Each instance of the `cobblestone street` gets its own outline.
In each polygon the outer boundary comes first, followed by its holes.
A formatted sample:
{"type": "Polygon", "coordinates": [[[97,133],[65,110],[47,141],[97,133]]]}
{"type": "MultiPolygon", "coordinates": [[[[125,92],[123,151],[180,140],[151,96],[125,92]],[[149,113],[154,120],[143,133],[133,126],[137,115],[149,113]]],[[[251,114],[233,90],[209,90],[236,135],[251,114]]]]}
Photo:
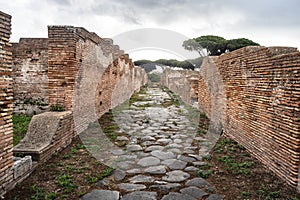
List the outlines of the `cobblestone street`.
{"type": "Polygon", "coordinates": [[[191,199],[222,199],[222,196],[213,193],[213,186],[204,179],[196,176],[199,167],[206,164],[202,159],[208,155],[207,142],[204,136],[198,133],[198,124],[192,121],[200,120],[197,118],[191,120],[190,114],[185,105],[178,103],[175,95],[157,85],[151,85],[135,96],[134,102],[131,102],[127,109],[117,112],[112,111],[114,114],[114,120],[118,125],[119,129],[116,133],[115,142],[124,142],[123,148],[114,148],[110,153],[114,156],[113,165],[116,169],[111,177],[109,177],[97,183],[104,190],[95,190],[82,197],[83,200],[100,199],[114,200],[121,199],[128,200],[141,199],[145,200],[149,199],[170,199],[175,200],[184,199],[188,200],[191,199]]]}

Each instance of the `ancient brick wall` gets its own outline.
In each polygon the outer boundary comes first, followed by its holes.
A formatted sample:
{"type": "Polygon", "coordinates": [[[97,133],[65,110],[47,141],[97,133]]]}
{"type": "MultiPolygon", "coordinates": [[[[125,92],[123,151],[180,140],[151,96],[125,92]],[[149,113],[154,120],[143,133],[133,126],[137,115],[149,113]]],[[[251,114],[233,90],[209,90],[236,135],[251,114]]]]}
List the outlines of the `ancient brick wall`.
{"type": "MultiPolygon", "coordinates": [[[[48,47],[49,67],[48,73],[49,85],[49,105],[61,104],[68,110],[73,111],[75,127],[75,131],[79,134],[88,127],[89,123],[96,121],[99,117],[111,108],[120,103],[112,103],[112,96],[117,84],[126,77],[126,81],[130,82],[130,87],[123,87],[123,91],[130,95],[135,91],[134,81],[143,83],[145,79],[138,80],[134,80],[134,66],[131,60],[124,52],[120,50],[118,46],[113,44],[112,39],[105,39],[101,38],[94,33],[90,32],[83,28],[68,26],[48,26],[49,43],[48,47]],[[131,74],[129,77],[127,74],[131,74]]],[[[131,96],[119,92],[116,98],[122,102],[122,100],[131,96]]]]}
{"type": "MultiPolygon", "coordinates": [[[[259,47],[246,47],[230,53],[223,54],[217,59],[215,59],[215,70],[219,74],[217,80],[220,80],[223,85],[225,98],[223,102],[212,102],[212,98],[208,100],[212,95],[211,88],[211,79],[201,75],[199,83],[199,108],[207,112],[219,108],[218,103],[225,105],[224,116],[221,121],[224,133],[231,137],[248,149],[251,154],[263,163],[270,169],[289,184],[299,189],[299,175],[298,175],[300,160],[300,125],[299,121],[300,111],[300,54],[295,48],[271,47],[273,48],[259,47]]],[[[205,63],[202,67],[205,72],[212,65],[205,63]]]]}
{"type": "Polygon", "coordinates": [[[178,94],[184,102],[193,106],[197,106],[198,92],[198,86],[199,74],[197,71],[185,70],[173,70],[170,68],[165,68],[161,77],[161,84],[167,87],[174,92],[178,94]]]}
{"type": "Polygon", "coordinates": [[[13,75],[14,109],[14,113],[33,114],[42,112],[47,109],[48,101],[48,38],[21,38],[19,43],[13,43],[13,75]]]}
{"type": "Polygon", "coordinates": [[[0,11],[0,84],[0,147],[0,196],[5,193],[5,191],[11,187],[11,182],[13,179],[13,155],[12,151],[13,145],[13,140],[12,117],[13,106],[12,75],[12,52],[11,45],[9,42],[11,31],[11,16],[4,13],[0,11]]]}
{"type": "Polygon", "coordinates": [[[72,106],[72,99],[74,90],[75,80],[77,74],[79,69],[76,58],[76,43],[77,39],[76,34],[76,28],[71,26],[49,26],[48,29],[48,81],[49,105],[54,105],[59,104],[63,106],[68,110],[71,110],[72,106]]]}

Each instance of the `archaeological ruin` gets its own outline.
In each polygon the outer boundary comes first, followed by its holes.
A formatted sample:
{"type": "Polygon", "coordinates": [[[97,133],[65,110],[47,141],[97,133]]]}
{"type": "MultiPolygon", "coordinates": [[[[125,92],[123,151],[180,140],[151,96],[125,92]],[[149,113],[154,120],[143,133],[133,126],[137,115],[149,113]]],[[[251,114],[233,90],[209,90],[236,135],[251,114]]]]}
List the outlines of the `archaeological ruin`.
{"type": "MultiPolygon", "coordinates": [[[[106,112],[127,100],[148,81],[146,72],[142,68],[134,66],[132,61],[110,38],[101,38],[97,34],[80,27],[68,26],[48,26],[48,38],[21,38],[18,43],[10,43],[11,27],[11,16],[5,13],[0,12],[0,144],[0,197],[18,183],[28,177],[38,164],[43,162],[68,145],[72,139],[83,131],[106,112]],[[13,147],[13,138],[12,117],[13,113],[27,114],[34,115],[30,123],[26,136],[17,146],[13,147]],[[13,153],[27,155],[22,158],[15,158],[13,153]],[[59,110],[63,112],[52,112],[59,110]]],[[[183,101],[196,107],[210,118],[213,132],[224,134],[246,147],[248,151],[274,173],[300,192],[300,53],[296,48],[284,47],[257,47],[249,46],[215,57],[205,57],[199,72],[195,71],[178,71],[167,68],[163,72],[161,83],[180,95],[183,101]]]]}

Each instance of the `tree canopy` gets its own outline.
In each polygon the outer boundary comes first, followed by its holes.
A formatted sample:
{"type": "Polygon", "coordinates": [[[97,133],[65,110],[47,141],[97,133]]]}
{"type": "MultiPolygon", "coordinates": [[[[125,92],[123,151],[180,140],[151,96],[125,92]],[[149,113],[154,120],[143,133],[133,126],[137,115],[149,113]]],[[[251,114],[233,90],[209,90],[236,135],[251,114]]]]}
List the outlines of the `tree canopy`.
{"type": "Polygon", "coordinates": [[[201,66],[202,62],[202,57],[199,57],[199,58],[187,60],[181,61],[179,61],[175,59],[160,59],[155,61],[145,60],[139,60],[134,62],[135,65],[140,66],[144,68],[148,71],[153,71],[151,70],[155,69],[155,65],[163,65],[173,67],[177,67],[185,69],[191,69],[198,68],[201,66]]]}
{"type": "Polygon", "coordinates": [[[192,51],[196,51],[202,56],[205,54],[204,49],[205,49],[208,55],[221,55],[221,54],[226,52],[226,50],[231,51],[247,46],[259,46],[259,44],[254,42],[251,40],[244,38],[242,38],[227,40],[224,38],[219,36],[209,35],[205,35],[207,36],[203,36],[192,39],[187,40],[183,42],[182,46],[187,50],[192,51]]]}

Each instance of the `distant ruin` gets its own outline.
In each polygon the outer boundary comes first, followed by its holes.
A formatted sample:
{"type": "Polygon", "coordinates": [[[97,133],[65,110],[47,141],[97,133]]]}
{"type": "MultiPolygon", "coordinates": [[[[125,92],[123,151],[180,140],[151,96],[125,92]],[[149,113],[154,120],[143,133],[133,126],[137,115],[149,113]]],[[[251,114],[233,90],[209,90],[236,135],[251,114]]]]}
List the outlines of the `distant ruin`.
{"type": "MultiPolygon", "coordinates": [[[[86,129],[90,123],[95,121],[108,110],[122,103],[147,83],[147,75],[144,70],[134,65],[128,55],[123,52],[111,39],[98,37],[98,35],[83,28],[70,26],[48,26],[48,38],[21,38],[19,43],[10,43],[11,25],[11,16],[0,11],[0,83],[0,196],[12,188],[29,175],[37,164],[46,160],[54,153],[68,145],[74,137],[86,129]],[[32,120],[27,134],[21,143],[13,149],[13,140],[12,113],[36,114],[32,120]],[[28,155],[23,158],[13,158],[13,152],[28,155]],[[64,112],[49,112],[56,108],[62,108],[64,112]]],[[[300,190],[300,80],[300,53],[296,48],[284,47],[246,47],[224,54],[218,57],[205,57],[199,72],[191,71],[178,71],[166,68],[162,76],[162,84],[179,94],[186,103],[197,107],[211,119],[213,129],[218,133],[222,132],[246,147],[251,154],[290,185],[300,190]]]]}

